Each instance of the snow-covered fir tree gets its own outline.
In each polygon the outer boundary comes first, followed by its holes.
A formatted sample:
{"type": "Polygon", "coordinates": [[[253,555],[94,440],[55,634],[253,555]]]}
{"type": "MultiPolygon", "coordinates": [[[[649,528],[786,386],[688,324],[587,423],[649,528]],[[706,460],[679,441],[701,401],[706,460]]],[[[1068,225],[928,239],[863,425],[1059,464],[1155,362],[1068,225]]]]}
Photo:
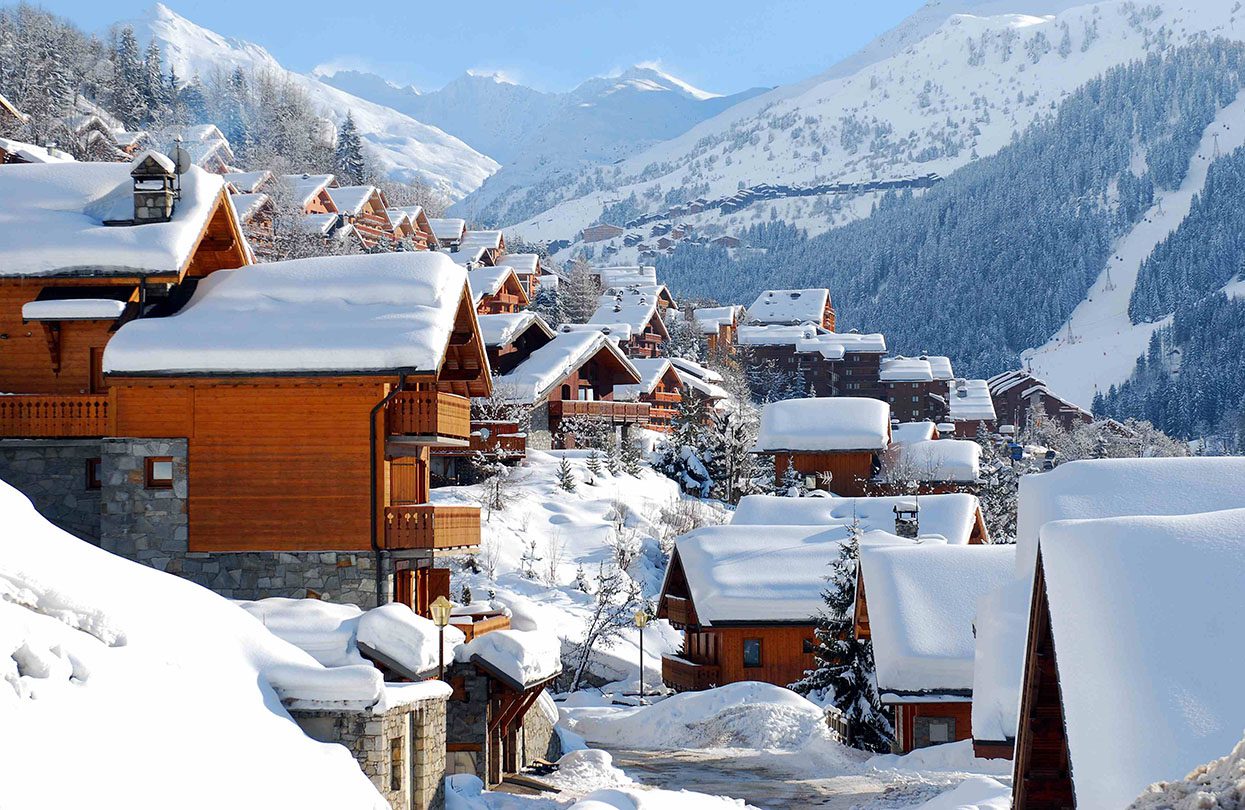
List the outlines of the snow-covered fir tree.
{"type": "Polygon", "coordinates": [[[334,165],[335,173],[341,185],[361,185],[369,174],[361,137],[354,121],[352,112],[348,112],[338,131],[334,165]]]}
{"type": "Polygon", "coordinates": [[[576,482],[574,474],[568,458],[563,456],[559,464],[557,475],[557,482],[559,487],[567,492],[573,492],[576,487],[576,482]]]}

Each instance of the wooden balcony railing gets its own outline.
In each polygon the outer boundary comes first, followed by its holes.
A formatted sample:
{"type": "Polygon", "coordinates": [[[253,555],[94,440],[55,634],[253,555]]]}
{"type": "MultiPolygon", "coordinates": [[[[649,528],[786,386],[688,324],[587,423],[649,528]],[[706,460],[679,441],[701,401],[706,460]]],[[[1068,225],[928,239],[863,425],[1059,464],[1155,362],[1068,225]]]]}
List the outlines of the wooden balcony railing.
{"type": "Polygon", "coordinates": [[[698,691],[714,687],[720,683],[720,668],[716,665],[696,663],[685,659],[673,656],[662,656],[662,678],[667,685],[679,691],[698,691]]]}
{"type": "Polygon", "coordinates": [[[471,434],[470,401],[464,397],[436,391],[402,391],[386,405],[386,416],[387,428],[389,436],[416,437],[427,440],[422,443],[433,444],[447,440],[453,443],[468,442],[471,434]]]}
{"type": "Polygon", "coordinates": [[[385,508],[385,548],[393,550],[444,550],[475,547],[480,543],[480,510],[475,507],[434,506],[430,504],[391,505],[385,508]]]}
{"type": "Polygon", "coordinates": [[[648,396],[648,400],[655,403],[661,403],[676,404],[680,403],[682,399],[682,395],[677,392],[656,391],[648,396]]]}
{"type": "Polygon", "coordinates": [[[510,629],[509,617],[502,612],[491,612],[483,614],[463,615],[453,615],[450,624],[464,632],[467,643],[484,634],[492,631],[510,629]]]}
{"type": "Polygon", "coordinates": [[[666,595],[664,603],[666,610],[666,617],[673,626],[679,629],[698,626],[698,621],[689,599],[666,595]]]}
{"type": "Polygon", "coordinates": [[[112,432],[110,397],[106,394],[96,395],[0,395],[0,438],[29,437],[49,438],[106,436],[112,432]]]}
{"type": "Polygon", "coordinates": [[[550,415],[557,418],[576,416],[596,417],[616,422],[648,423],[649,419],[649,403],[621,402],[605,400],[552,400],[549,405],[550,415]]]}
{"type": "Polygon", "coordinates": [[[472,422],[470,440],[468,446],[440,447],[433,448],[432,453],[439,456],[468,456],[478,452],[502,458],[514,458],[526,455],[526,436],[515,422],[472,422]]]}

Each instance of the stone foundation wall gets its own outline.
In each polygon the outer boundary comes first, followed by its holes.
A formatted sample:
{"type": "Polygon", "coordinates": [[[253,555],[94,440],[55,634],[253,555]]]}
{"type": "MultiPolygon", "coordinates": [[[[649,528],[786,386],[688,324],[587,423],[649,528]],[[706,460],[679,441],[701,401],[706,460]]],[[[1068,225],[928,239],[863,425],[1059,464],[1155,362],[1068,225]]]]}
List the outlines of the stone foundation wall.
{"type": "Polygon", "coordinates": [[[522,748],[523,764],[526,765],[541,759],[555,763],[562,755],[561,741],[556,732],[555,727],[556,720],[551,721],[537,701],[525,715],[522,728],[522,748]]]}
{"type": "MultiPolygon", "coordinates": [[[[460,752],[465,755],[458,758],[464,766],[468,759],[473,760],[475,776],[488,783],[487,765],[488,761],[487,716],[489,686],[488,677],[482,674],[472,664],[456,663],[447,668],[447,679],[455,690],[447,705],[447,743],[462,746],[479,746],[476,752],[460,752]]],[[[455,768],[456,772],[463,772],[461,768],[455,768]]]]}
{"type": "Polygon", "coordinates": [[[89,459],[101,458],[101,439],[2,439],[0,443],[0,478],[20,491],[30,499],[37,511],[55,525],[82,539],[98,544],[100,539],[100,515],[101,489],[87,489],[87,464],[89,459]]]}
{"type": "Polygon", "coordinates": [[[446,767],[446,704],[444,698],[413,703],[383,712],[291,709],[290,714],[309,737],[320,741],[340,744],[349,749],[362,769],[394,810],[434,810],[444,807],[444,779],[446,767]]]}

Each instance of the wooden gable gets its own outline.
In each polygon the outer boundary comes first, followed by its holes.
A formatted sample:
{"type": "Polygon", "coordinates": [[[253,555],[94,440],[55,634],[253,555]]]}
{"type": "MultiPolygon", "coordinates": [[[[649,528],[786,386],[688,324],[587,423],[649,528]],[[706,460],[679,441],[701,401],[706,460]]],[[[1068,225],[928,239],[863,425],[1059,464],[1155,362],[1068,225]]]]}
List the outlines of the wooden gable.
{"type": "Polygon", "coordinates": [[[459,301],[454,328],[451,333],[437,377],[438,389],[468,397],[488,397],[492,391],[491,371],[487,354],[481,335],[476,311],[467,285],[464,281],[459,301]]]}

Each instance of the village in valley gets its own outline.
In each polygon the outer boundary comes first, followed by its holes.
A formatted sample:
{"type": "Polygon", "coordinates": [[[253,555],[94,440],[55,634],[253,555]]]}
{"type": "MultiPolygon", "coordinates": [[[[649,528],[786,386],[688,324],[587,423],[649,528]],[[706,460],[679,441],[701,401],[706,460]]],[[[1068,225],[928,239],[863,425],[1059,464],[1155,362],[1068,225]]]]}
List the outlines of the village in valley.
{"type": "MultiPolygon", "coordinates": [[[[178,120],[189,78],[168,75],[155,39],[142,58],[130,28],[101,46],[119,72],[129,57],[149,81],[127,112],[75,91],[52,110],[47,90],[0,67],[0,727],[0,808],[307,807],[409,810],[645,810],[719,808],[1206,810],[1245,807],[1245,665],[1240,596],[1245,567],[1245,458],[1169,435],[1146,420],[1111,416],[1050,384],[1025,360],[987,374],[940,345],[922,345],[862,327],[835,286],[763,289],[746,300],[682,290],[665,273],[685,250],[716,250],[726,275],[761,231],[698,230],[684,219],[790,196],[923,193],[945,180],[932,170],[891,181],[758,184],[584,226],[557,243],[448,210],[447,185],[386,172],[352,112],[302,122],[303,151],[231,137],[230,121],[178,120]]],[[[52,24],[45,11],[0,9],[0,35],[52,24]]],[[[200,87],[211,110],[222,88],[259,80],[237,68],[200,87]]],[[[971,331],[972,303],[948,301],[971,331]]]]}

